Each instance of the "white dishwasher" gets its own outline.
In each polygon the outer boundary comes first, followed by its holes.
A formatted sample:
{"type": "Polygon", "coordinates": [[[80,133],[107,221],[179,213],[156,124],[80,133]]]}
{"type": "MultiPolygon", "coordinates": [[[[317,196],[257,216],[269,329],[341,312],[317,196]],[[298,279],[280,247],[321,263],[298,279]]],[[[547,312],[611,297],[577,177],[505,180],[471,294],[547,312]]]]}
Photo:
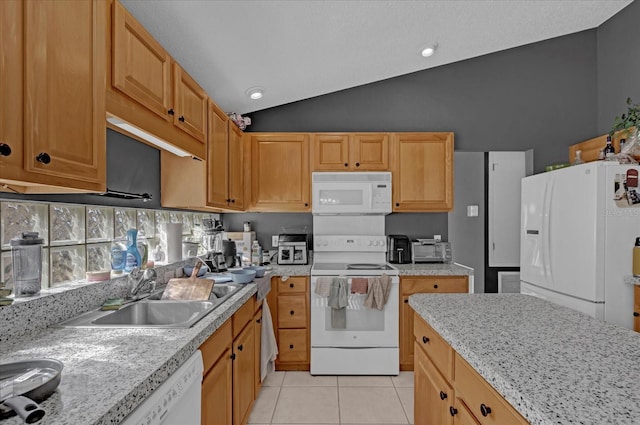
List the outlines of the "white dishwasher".
{"type": "Polygon", "coordinates": [[[201,384],[204,365],[201,352],[198,350],[132,412],[123,420],[122,425],[201,425],[201,384]]]}

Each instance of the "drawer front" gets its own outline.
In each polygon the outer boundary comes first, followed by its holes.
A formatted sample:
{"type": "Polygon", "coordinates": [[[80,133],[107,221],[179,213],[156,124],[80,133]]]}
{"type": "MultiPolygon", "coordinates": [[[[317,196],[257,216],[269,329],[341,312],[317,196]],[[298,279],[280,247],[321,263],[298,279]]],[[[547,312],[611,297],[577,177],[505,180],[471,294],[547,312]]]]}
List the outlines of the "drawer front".
{"type": "Polygon", "coordinates": [[[402,294],[406,295],[418,293],[464,293],[468,292],[468,276],[435,276],[433,277],[407,278],[403,277],[401,280],[401,286],[402,294]]]}
{"type": "Polygon", "coordinates": [[[416,313],[414,313],[414,336],[417,343],[425,352],[447,380],[451,381],[453,365],[453,357],[454,351],[448,343],[416,313]]]}
{"type": "Polygon", "coordinates": [[[307,299],[305,295],[285,295],[283,296],[278,296],[278,328],[307,328],[307,299]]]}
{"type": "Polygon", "coordinates": [[[205,375],[220,357],[226,349],[231,347],[232,341],[232,331],[231,320],[227,320],[224,324],[201,345],[200,348],[203,357],[204,369],[203,375],[205,375]]]}
{"type": "Polygon", "coordinates": [[[454,421],[454,425],[481,425],[475,418],[464,403],[458,398],[456,398],[454,421]]]}
{"type": "Polygon", "coordinates": [[[252,320],[255,311],[254,306],[254,298],[252,297],[234,314],[232,318],[233,330],[233,338],[235,339],[240,333],[247,323],[252,320]]]}
{"type": "Polygon", "coordinates": [[[307,288],[307,284],[308,278],[305,276],[293,276],[289,277],[285,280],[279,277],[278,280],[278,293],[306,293],[307,288]]]}
{"type": "Polygon", "coordinates": [[[278,360],[281,362],[308,362],[309,356],[307,338],[307,330],[301,329],[297,330],[278,330],[278,351],[279,349],[278,360]]]}
{"type": "Polygon", "coordinates": [[[501,425],[505,424],[522,425],[529,423],[501,396],[461,357],[456,352],[455,359],[455,386],[457,395],[469,408],[472,414],[478,421],[482,425],[501,425]]]}

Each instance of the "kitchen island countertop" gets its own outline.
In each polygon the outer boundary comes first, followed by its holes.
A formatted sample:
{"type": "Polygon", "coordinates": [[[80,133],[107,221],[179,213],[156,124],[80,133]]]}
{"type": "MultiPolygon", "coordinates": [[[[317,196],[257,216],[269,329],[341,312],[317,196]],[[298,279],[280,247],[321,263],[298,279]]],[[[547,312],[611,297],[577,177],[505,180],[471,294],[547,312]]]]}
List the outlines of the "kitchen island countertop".
{"type": "MultiPolygon", "coordinates": [[[[47,413],[40,424],[47,425],[91,425],[116,424],[120,422],[187,359],[197,350],[199,346],[257,292],[257,284],[248,284],[192,327],[187,329],[109,329],[47,328],[41,331],[5,341],[0,346],[0,358],[5,362],[39,358],[51,358],[61,361],[64,366],[59,387],[51,396],[40,404],[47,413]]],[[[24,423],[17,416],[0,421],[1,425],[16,425],[24,423]]]]}
{"type": "Polygon", "coordinates": [[[595,425],[612,424],[621,425],[640,424],[640,335],[630,330],[597,320],[567,308],[530,296],[518,294],[417,294],[410,297],[410,306],[444,338],[458,353],[524,417],[533,425],[557,425],[572,424],[595,425]]]}

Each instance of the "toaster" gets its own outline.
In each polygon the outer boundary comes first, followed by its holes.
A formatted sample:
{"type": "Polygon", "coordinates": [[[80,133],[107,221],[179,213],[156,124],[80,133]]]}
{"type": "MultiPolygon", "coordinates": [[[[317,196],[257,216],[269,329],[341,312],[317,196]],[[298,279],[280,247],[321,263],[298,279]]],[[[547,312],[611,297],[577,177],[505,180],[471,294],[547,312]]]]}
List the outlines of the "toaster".
{"type": "Polygon", "coordinates": [[[387,238],[387,260],[389,263],[402,264],[411,263],[411,242],[407,235],[389,235],[387,238]]]}
{"type": "Polygon", "coordinates": [[[412,263],[450,263],[452,260],[451,246],[449,242],[445,242],[428,239],[419,239],[418,241],[412,243],[412,263]]]}

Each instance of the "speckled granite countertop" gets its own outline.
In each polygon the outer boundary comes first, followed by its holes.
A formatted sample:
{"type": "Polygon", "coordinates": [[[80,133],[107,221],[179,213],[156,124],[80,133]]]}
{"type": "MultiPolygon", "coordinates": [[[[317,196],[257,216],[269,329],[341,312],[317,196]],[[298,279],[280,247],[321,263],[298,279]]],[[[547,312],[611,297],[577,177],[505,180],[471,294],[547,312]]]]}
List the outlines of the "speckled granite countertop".
{"type": "Polygon", "coordinates": [[[574,311],[537,298],[519,294],[418,294],[410,297],[410,305],[519,412],[533,425],[559,425],[570,424],[599,425],[610,424],[623,425],[640,423],[640,335],[630,330],[600,321],[574,311]]]}
{"type": "Polygon", "coordinates": [[[473,275],[473,269],[456,263],[447,264],[437,263],[420,263],[416,264],[394,264],[393,266],[399,269],[400,276],[418,276],[441,275],[473,275]]]}
{"type": "Polygon", "coordinates": [[[272,276],[309,276],[312,265],[311,262],[307,265],[283,265],[271,264],[270,266],[272,269],[272,276]]]}
{"type": "MultiPolygon", "coordinates": [[[[48,328],[0,343],[0,356],[2,363],[35,358],[51,358],[59,360],[64,364],[61,382],[57,390],[40,405],[47,411],[40,425],[88,425],[117,424],[184,362],[213,333],[257,291],[256,284],[249,284],[189,329],[94,329],[48,328]]],[[[2,425],[20,425],[23,421],[14,416],[0,421],[2,425]]]]}

